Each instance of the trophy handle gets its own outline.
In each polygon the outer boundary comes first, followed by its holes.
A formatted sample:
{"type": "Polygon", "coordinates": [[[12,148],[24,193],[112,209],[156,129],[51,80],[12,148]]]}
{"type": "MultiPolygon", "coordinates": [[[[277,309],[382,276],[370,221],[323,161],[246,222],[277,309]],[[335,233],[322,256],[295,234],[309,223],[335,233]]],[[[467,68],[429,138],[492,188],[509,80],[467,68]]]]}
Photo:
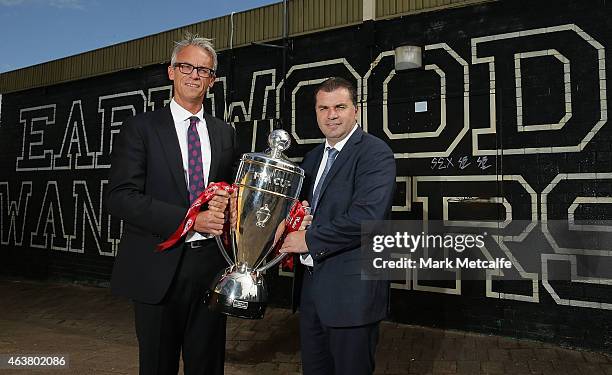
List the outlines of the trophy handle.
{"type": "MultiPolygon", "coordinates": [[[[253,268],[258,272],[263,272],[270,268],[274,266],[284,259],[287,253],[280,253],[276,255],[274,259],[264,265],[263,267],[259,268],[259,267],[263,262],[268,255],[272,252],[279,252],[276,248],[277,244],[282,242],[286,239],[287,232],[282,234],[277,243],[274,243],[266,253],[266,254],[253,268]]],[[[303,207],[306,215],[311,215],[311,207],[303,207]]],[[[287,215],[285,220],[289,219],[291,214],[291,213],[287,215]]],[[[299,204],[299,201],[294,201],[299,204]]]]}
{"type": "MultiPolygon", "coordinates": [[[[237,253],[234,232],[231,222],[230,218],[226,216],[223,227],[222,234],[215,237],[218,246],[223,256],[229,265],[232,266],[235,264],[237,257],[237,253]],[[225,247],[225,244],[229,244],[232,250],[233,260],[230,255],[225,247]]],[[[228,211],[232,208],[226,208],[225,215],[230,215],[228,211]]],[[[230,204],[234,201],[232,200],[230,204]]]]}
{"type": "Polygon", "coordinates": [[[259,268],[256,267],[257,272],[263,272],[274,266],[284,259],[288,254],[289,253],[282,253],[277,256],[271,261],[265,264],[263,267],[259,268]]]}
{"type": "MultiPolygon", "coordinates": [[[[227,252],[224,246],[223,241],[221,237],[222,235],[220,236],[215,236],[215,238],[221,253],[229,265],[234,265],[234,263],[227,252]]],[[[234,249],[234,245],[233,241],[230,235],[230,242],[232,246],[234,249]]],[[[234,257],[235,255],[235,249],[234,251],[234,257]]]]}

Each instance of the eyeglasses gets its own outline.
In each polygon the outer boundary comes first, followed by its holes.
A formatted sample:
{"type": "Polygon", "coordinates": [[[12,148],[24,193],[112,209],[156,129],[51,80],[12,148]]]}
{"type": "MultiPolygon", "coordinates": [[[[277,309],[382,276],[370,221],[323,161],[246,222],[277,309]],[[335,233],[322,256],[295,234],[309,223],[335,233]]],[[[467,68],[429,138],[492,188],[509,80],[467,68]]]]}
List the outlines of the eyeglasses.
{"type": "Polygon", "coordinates": [[[186,63],[177,63],[173,65],[175,66],[173,67],[178,68],[181,73],[188,75],[192,73],[194,69],[196,70],[199,77],[204,78],[212,77],[215,75],[215,71],[212,69],[205,67],[194,67],[193,65],[186,63]]]}

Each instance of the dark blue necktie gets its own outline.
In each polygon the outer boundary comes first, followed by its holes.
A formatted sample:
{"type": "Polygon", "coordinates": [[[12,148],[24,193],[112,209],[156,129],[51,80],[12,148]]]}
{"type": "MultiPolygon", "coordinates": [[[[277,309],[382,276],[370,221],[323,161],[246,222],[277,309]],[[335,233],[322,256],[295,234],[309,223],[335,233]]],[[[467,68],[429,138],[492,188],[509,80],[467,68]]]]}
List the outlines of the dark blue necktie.
{"type": "Polygon", "coordinates": [[[322,174],[317,184],[313,193],[312,206],[312,213],[314,213],[317,207],[321,189],[323,185],[325,179],[334,162],[337,155],[339,151],[334,148],[326,147],[327,155],[327,161],[322,174]]]}
{"type": "Polygon", "coordinates": [[[188,154],[188,179],[189,183],[188,186],[190,202],[191,204],[201,194],[204,189],[204,180],[203,165],[200,139],[197,130],[197,124],[199,121],[198,117],[189,117],[190,123],[187,134],[188,154]]]}

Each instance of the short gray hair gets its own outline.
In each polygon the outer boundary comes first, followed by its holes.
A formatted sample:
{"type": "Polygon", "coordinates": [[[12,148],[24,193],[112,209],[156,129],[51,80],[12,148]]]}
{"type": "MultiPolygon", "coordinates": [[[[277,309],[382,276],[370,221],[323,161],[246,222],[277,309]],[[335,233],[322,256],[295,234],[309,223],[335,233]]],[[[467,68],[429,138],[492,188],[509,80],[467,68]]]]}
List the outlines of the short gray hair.
{"type": "Polygon", "coordinates": [[[201,37],[197,34],[193,34],[189,32],[186,32],[184,39],[175,43],[171,58],[171,64],[173,67],[176,63],[177,54],[184,48],[188,46],[195,46],[201,48],[207,52],[211,56],[213,60],[213,69],[216,73],[217,67],[217,56],[216,52],[212,43],[212,39],[205,38],[201,37]]]}

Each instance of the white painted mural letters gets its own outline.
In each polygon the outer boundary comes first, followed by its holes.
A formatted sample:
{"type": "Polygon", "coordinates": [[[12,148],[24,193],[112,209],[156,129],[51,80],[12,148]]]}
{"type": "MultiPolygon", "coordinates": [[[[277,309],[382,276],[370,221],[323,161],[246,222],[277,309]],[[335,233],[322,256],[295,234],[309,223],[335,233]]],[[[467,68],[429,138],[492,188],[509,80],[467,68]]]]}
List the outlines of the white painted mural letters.
{"type": "Polygon", "coordinates": [[[48,181],[46,187],[42,203],[40,206],[40,211],[35,232],[31,233],[30,240],[30,246],[36,248],[50,249],[64,251],[69,250],[69,241],[72,236],[66,233],[64,222],[64,215],[60,198],[57,181],[48,181]]]}
{"type": "Polygon", "coordinates": [[[72,104],[65,130],[59,154],[54,155],[53,170],[71,169],[92,169],[94,166],[94,152],[90,152],[83,112],[81,100],[75,100],[72,104]]]}
{"type": "MultiPolygon", "coordinates": [[[[499,155],[502,149],[493,149],[482,145],[482,140],[488,137],[491,143],[497,132],[498,124],[498,108],[502,101],[516,101],[516,138],[521,141],[503,148],[504,155],[550,153],[581,152],[607,121],[606,71],[605,47],[575,24],[557,26],[475,38],[471,42],[473,64],[488,64],[489,74],[489,84],[490,124],[488,128],[476,129],[472,130],[473,155],[499,155]],[[526,109],[522,100],[523,95],[521,61],[528,58],[546,58],[552,58],[562,65],[564,113],[557,121],[541,124],[526,124],[524,120],[526,109]],[[507,66],[496,61],[496,56],[479,53],[482,46],[496,43],[503,44],[506,51],[509,45],[515,46],[513,69],[499,73],[514,76],[516,97],[501,97],[506,90],[499,90],[496,86],[496,76],[502,67],[507,66]],[[538,137],[523,132],[562,132],[568,128],[572,128],[561,138],[566,140],[567,144],[561,145],[552,142],[559,137],[538,137]],[[582,90],[581,95],[572,95],[572,88],[593,86],[592,90],[582,90]],[[543,40],[548,42],[550,49],[537,49],[543,40]],[[575,114],[581,110],[582,118],[578,121],[572,121],[575,114]],[[559,41],[570,38],[576,38],[576,43],[563,43],[559,41]],[[588,103],[598,103],[597,108],[591,110],[588,103]],[[581,69],[569,69],[574,65],[579,65],[581,69]],[[533,142],[540,138],[539,145],[533,142]],[[582,74],[573,74],[580,70],[582,74]]],[[[511,130],[508,117],[504,116],[506,133],[511,130]]]]}
{"type": "Polygon", "coordinates": [[[29,202],[32,194],[32,181],[22,181],[18,198],[17,200],[11,200],[10,187],[7,182],[0,182],[0,243],[3,245],[9,245],[22,246],[29,202]],[[11,237],[13,241],[11,243],[11,237]]]}
{"type": "Polygon", "coordinates": [[[127,118],[133,116],[146,110],[147,100],[143,90],[135,91],[103,96],[99,97],[98,104],[98,111],[101,116],[101,142],[100,147],[96,154],[95,162],[96,168],[110,168],[110,156],[115,135],[119,133],[123,121],[127,118]]]}
{"type": "Polygon", "coordinates": [[[20,110],[20,122],[23,128],[21,156],[17,157],[16,166],[16,171],[31,171],[52,170],[52,163],[53,149],[45,149],[44,138],[45,128],[55,124],[56,114],[56,104],[42,106],[26,108],[20,110]]]}

